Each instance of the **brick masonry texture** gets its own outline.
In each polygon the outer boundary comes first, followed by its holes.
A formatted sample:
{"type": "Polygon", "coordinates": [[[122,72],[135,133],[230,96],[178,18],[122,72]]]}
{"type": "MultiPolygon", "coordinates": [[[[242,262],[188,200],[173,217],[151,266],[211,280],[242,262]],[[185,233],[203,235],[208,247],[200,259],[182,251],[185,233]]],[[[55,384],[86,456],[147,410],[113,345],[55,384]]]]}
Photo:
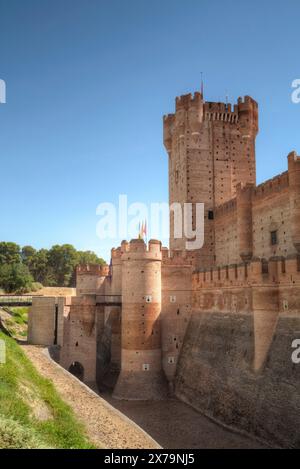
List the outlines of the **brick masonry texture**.
{"type": "Polygon", "coordinates": [[[186,238],[175,239],[173,226],[174,212],[170,216],[170,249],[162,247],[158,240],[150,240],[147,246],[143,240],[123,241],[119,247],[112,249],[110,266],[77,266],[77,296],[56,299],[34,298],[29,320],[29,341],[33,344],[52,345],[57,322],[57,342],[60,346],[60,362],[67,370],[79,365],[81,379],[100,388],[112,387],[114,398],[130,400],[160,400],[170,393],[222,423],[254,435],[276,446],[300,447],[299,432],[299,392],[300,366],[291,362],[292,341],[300,336],[300,158],[294,150],[287,157],[287,171],[260,185],[256,186],[255,141],[258,130],[258,104],[250,97],[239,98],[236,104],[205,102],[200,92],[176,97],[175,112],[163,117],[164,142],[169,162],[169,203],[202,202],[205,209],[205,244],[197,251],[185,251],[186,238]]]}

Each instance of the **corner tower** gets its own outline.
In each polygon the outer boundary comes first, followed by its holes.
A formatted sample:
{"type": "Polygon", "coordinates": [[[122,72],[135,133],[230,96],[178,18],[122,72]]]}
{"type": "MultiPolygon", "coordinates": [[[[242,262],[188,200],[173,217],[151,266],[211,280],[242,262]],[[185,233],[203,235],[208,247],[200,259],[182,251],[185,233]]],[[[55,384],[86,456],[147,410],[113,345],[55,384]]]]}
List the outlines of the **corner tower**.
{"type": "MultiPolygon", "coordinates": [[[[208,267],[214,264],[215,255],[214,248],[214,208],[235,197],[237,184],[255,184],[256,180],[255,153],[255,140],[258,130],[258,105],[251,97],[239,98],[237,103],[233,107],[229,104],[212,102],[204,102],[202,94],[197,91],[194,95],[190,94],[177,97],[175,113],[164,116],[164,144],[169,157],[169,203],[179,202],[181,205],[185,203],[205,203],[205,231],[204,246],[195,255],[195,264],[199,267],[208,267]]],[[[174,216],[171,211],[170,222],[170,248],[184,250],[186,238],[174,239],[174,216]]]]}

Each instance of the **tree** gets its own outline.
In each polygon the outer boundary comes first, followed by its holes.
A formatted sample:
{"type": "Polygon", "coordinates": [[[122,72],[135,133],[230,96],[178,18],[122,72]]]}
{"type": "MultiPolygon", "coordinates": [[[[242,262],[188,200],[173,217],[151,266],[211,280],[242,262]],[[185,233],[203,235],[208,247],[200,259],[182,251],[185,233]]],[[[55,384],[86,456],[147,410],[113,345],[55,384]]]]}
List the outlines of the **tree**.
{"type": "Polygon", "coordinates": [[[29,259],[28,266],[31,273],[35,280],[36,281],[45,285],[55,284],[52,277],[50,273],[49,260],[49,251],[45,249],[41,249],[38,251],[36,251],[34,255],[29,259]]]}
{"type": "Polygon", "coordinates": [[[31,246],[28,245],[23,247],[21,252],[21,256],[23,263],[29,266],[32,258],[36,253],[36,249],[31,246]]]}
{"type": "Polygon", "coordinates": [[[0,287],[4,289],[8,293],[25,293],[31,290],[32,286],[34,280],[29,271],[28,267],[21,263],[16,263],[14,264],[4,264],[0,266],[0,287]]]}
{"type": "MultiPolygon", "coordinates": [[[[75,266],[81,264],[105,264],[104,260],[91,251],[77,251],[71,244],[57,245],[53,246],[50,250],[44,249],[37,250],[33,247],[29,245],[23,246],[22,251],[17,244],[10,242],[0,242],[0,265],[11,265],[20,264],[28,268],[30,273],[35,281],[47,286],[71,286],[75,284],[75,266]]],[[[5,279],[11,275],[11,271],[5,271],[5,279]]],[[[25,269],[24,273],[26,277],[25,269]]]]}
{"type": "Polygon", "coordinates": [[[75,267],[77,263],[77,251],[73,246],[68,244],[62,245],[56,245],[52,247],[49,251],[49,266],[52,270],[57,286],[69,286],[75,267]]]}
{"type": "Polygon", "coordinates": [[[77,251],[77,264],[98,264],[102,265],[106,263],[105,262],[101,257],[100,259],[94,252],[90,251],[77,251]]]}
{"type": "Polygon", "coordinates": [[[20,246],[15,243],[11,242],[0,242],[0,265],[6,264],[10,264],[19,263],[21,262],[20,247],[20,246]]]}

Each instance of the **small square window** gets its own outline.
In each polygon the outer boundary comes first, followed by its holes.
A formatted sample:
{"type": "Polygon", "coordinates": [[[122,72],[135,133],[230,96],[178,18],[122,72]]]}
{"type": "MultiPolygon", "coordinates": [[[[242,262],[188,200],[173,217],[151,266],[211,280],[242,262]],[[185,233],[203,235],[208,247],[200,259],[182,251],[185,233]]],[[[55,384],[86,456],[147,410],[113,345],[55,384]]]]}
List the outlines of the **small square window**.
{"type": "Polygon", "coordinates": [[[143,364],[143,368],[142,366],[143,370],[144,371],[149,371],[150,369],[150,365],[148,364],[143,364]]]}
{"type": "Polygon", "coordinates": [[[168,364],[174,364],[175,362],[175,357],[171,356],[169,357],[168,358],[168,364]]]}
{"type": "Polygon", "coordinates": [[[278,243],[277,236],[277,231],[271,231],[271,245],[276,245],[278,243]]]}
{"type": "Polygon", "coordinates": [[[145,295],[145,300],[147,303],[151,303],[152,301],[152,296],[151,295],[147,295],[146,297],[145,295]]]}
{"type": "Polygon", "coordinates": [[[171,295],[170,298],[170,303],[175,303],[176,301],[176,296],[175,295],[171,295]]]}

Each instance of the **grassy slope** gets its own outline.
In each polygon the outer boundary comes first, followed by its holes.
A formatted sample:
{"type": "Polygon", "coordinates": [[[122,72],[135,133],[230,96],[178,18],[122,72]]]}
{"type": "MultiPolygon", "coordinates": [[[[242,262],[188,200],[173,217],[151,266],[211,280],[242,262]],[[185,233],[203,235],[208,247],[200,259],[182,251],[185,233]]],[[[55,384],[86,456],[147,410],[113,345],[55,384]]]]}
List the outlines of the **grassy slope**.
{"type": "Polygon", "coordinates": [[[7,307],[3,309],[11,314],[11,318],[4,320],[4,324],[7,329],[12,335],[14,337],[18,339],[26,339],[27,335],[28,313],[30,307],[7,307]]]}
{"type": "Polygon", "coordinates": [[[82,448],[92,448],[85,434],[83,427],[78,422],[69,406],[60,398],[51,382],[41,377],[15,341],[4,334],[0,330],[0,339],[6,342],[6,364],[0,364],[0,448],[82,448]]]}

